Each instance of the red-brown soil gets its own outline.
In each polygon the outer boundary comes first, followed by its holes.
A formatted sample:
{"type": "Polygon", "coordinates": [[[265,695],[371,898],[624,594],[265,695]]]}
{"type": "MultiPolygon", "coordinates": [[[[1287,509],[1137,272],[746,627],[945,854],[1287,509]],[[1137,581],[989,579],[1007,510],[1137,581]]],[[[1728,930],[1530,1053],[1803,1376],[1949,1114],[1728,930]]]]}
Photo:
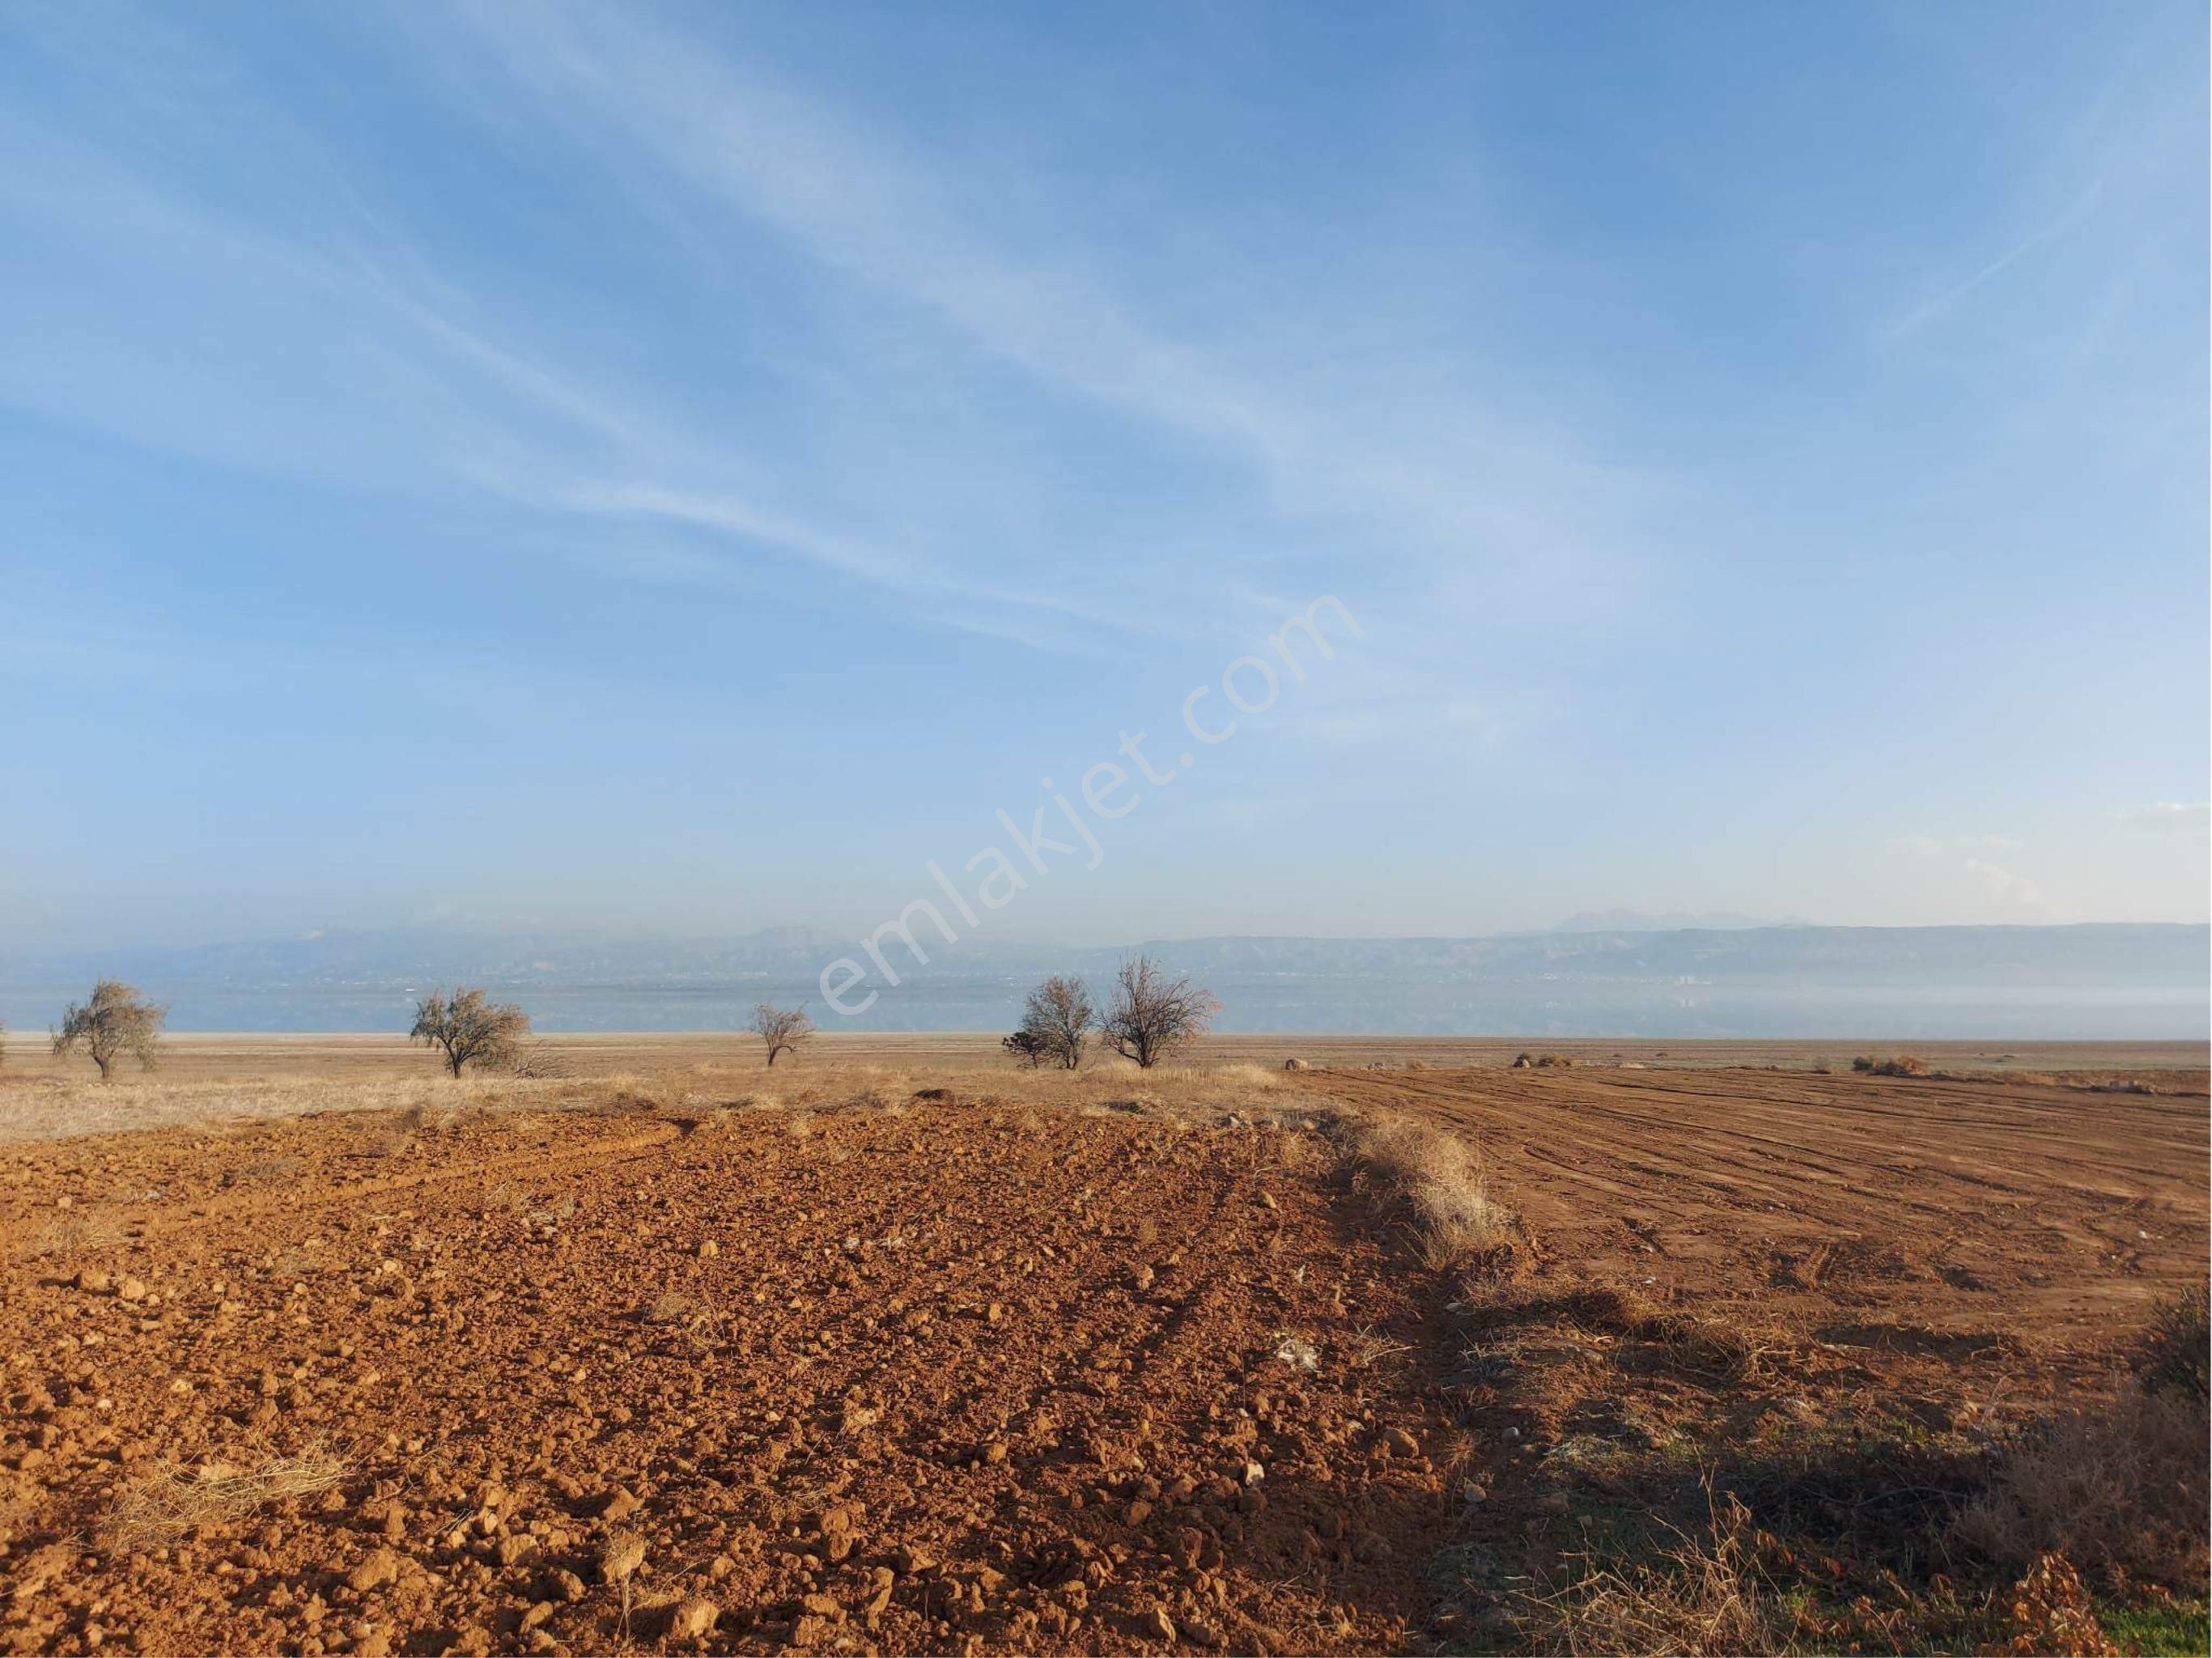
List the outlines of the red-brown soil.
{"type": "Polygon", "coordinates": [[[830,1086],[818,1105],[714,1109],[695,1073],[659,1108],[633,1091],[575,1084],[568,1109],[483,1106],[447,1120],[365,1110],[12,1146],[0,1183],[0,1651],[1382,1651],[1522,1644],[1534,1594],[1716,1480],[1856,1597],[1917,1564],[1898,1552],[1974,1474],[1984,1430],[2105,1393],[2150,1302],[2207,1271],[2204,1076],[2164,1072],[2149,1096],[2036,1082],[1589,1068],[1528,1072],[1492,1068],[1299,1072],[1240,1116],[1143,1094],[1112,1110],[1056,1079],[957,1080],[956,1099],[830,1086]],[[1492,1199],[1517,1212],[1510,1248],[1463,1272],[1424,1268],[1330,1120],[1336,1110],[1419,1115],[1481,1145],[1492,1199]],[[162,1540],[118,1538],[117,1504],[175,1468],[333,1456],[337,1485],[162,1540]],[[644,1540],[628,1619],[599,1552],[624,1530],[644,1540]]]}
{"type": "Polygon", "coordinates": [[[641,1646],[659,1648],[674,1595],[713,1601],[712,1650],[839,1645],[890,1649],[1389,1649],[1405,1645],[1425,1608],[1421,1574],[1440,1516],[1439,1438],[1414,1291],[1361,1222],[1327,1139],[1300,1126],[1208,1126],[930,1101],[907,1110],[750,1111],[675,1121],[653,1115],[479,1115],[398,1142],[392,1117],[355,1114],[265,1125],[217,1139],[161,1133],[40,1146],[9,1168],[3,1213],[15,1244],[68,1250],[4,1264],[0,1491],[13,1592],[0,1607],[0,1643],[16,1651],[605,1651],[622,1643],[622,1603],[595,1564],[611,1530],[635,1528],[647,1543],[629,1628],[641,1646]],[[118,1492],[164,1462],[245,1467],[320,1446],[347,1470],[333,1491],[135,1552],[111,1545],[106,1519],[118,1492]],[[139,1279],[143,1298],[75,1287],[80,1270],[139,1279]],[[1309,1345],[1316,1370],[1277,1356],[1287,1340],[1309,1345]]]}

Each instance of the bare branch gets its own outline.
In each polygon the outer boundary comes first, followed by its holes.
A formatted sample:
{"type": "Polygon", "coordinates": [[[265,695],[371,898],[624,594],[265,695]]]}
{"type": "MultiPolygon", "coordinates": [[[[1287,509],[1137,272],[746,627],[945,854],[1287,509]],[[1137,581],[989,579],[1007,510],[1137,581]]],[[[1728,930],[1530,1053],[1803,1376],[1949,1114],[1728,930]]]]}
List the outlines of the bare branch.
{"type": "Polygon", "coordinates": [[[1101,1025],[1102,1036],[1118,1053],[1146,1068],[1205,1033],[1221,1008],[1219,1002],[1206,990],[1192,985],[1187,976],[1170,981],[1157,963],[1143,955],[1123,962],[1117,974],[1115,999],[1101,1025]]]}
{"type": "Polygon", "coordinates": [[[813,1023],[802,1006],[787,1010],[765,1003],[757,1005],[750,1029],[767,1044],[767,1065],[772,1068],[780,1052],[796,1052],[798,1046],[811,1037],[816,1031],[813,1023]]]}

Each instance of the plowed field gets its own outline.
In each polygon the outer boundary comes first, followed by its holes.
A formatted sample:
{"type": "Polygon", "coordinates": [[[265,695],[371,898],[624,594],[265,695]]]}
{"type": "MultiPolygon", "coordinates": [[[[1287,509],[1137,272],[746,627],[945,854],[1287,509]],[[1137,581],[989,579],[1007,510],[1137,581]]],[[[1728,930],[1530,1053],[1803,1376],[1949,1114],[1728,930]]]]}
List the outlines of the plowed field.
{"type": "Polygon", "coordinates": [[[749,1101],[703,1071],[658,1090],[580,1082],[504,1102],[489,1088],[460,1110],[340,1110],[13,1145],[0,1176],[0,1650],[305,1653],[695,1651],[1390,1651],[1543,1643],[1547,1587],[1719,1483],[1802,1557],[1922,1575],[1955,1564],[1911,1557],[1983,1468],[1984,1432],[2112,1392],[2123,1349],[2157,1297],[2203,1279],[2207,1261],[2204,1074],[2160,1072],[2149,1095],[2050,1081],[1886,1078],[1792,1071],[1486,1068],[1245,1072],[1249,1106],[1081,1078],[906,1076],[895,1089],[802,1070],[781,1101],[749,1101]],[[1434,1260],[1358,1165],[1354,1124],[1398,1113],[1477,1144],[1511,1237],[1476,1267],[1434,1260]]]}

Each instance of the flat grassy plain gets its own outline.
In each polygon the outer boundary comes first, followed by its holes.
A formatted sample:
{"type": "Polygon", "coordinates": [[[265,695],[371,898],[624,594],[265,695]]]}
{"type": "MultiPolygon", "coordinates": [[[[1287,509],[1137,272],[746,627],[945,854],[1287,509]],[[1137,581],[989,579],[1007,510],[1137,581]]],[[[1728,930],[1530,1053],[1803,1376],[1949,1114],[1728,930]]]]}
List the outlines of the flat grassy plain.
{"type": "Polygon", "coordinates": [[[1220,1035],[1176,1066],[1023,1072],[977,1035],[827,1037],[769,1072],[739,1036],[548,1037],[548,1077],[452,1079],[393,1037],[175,1036],[160,1072],[102,1084],[15,1037],[0,1081],[0,1650],[23,1652],[1109,1652],[2203,1650],[2205,1484],[2201,1323],[2159,1345],[2158,1324],[2208,1273],[2206,1052],[2192,1045],[1920,1046],[1929,1075],[1861,1075],[1850,1058],[1894,1045],[1448,1042],[1220,1035]],[[1522,1051],[1576,1062],[1516,1070],[1522,1051]]]}

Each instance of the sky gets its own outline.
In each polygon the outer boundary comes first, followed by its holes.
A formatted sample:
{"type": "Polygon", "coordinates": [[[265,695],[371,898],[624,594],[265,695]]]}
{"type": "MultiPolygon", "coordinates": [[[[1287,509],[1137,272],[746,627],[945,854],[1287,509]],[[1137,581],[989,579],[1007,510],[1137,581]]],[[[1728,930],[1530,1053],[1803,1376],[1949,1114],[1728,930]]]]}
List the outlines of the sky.
{"type": "Polygon", "coordinates": [[[1618,907],[1866,924],[2205,920],[2208,779],[2206,15],[2195,4],[943,7],[119,4],[93,0],[0,9],[0,948],[197,942],[404,925],[708,933],[787,924],[866,931],[922,896],[1012,939],[1482,933],[1618,907]]]}

